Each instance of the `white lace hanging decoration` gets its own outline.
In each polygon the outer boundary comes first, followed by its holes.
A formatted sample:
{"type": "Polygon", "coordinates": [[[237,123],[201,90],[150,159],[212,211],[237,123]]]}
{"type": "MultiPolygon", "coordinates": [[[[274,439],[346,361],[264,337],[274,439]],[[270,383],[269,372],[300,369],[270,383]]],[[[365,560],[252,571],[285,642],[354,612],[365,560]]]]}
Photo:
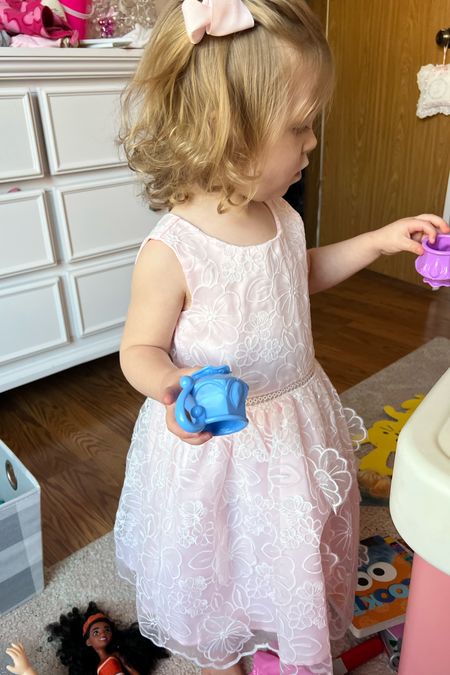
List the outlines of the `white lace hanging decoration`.
{"type": "Polygon", "coordinates": [[[420,92],[417,108],[417,117],[423,118],[440,113],[450,115],[450,64],[444,65],[436,65],[428,64],[420,69],[417,76],[417,80],[420,92]]]}
{"type": "Polygon", "coordinates": [[[442,65],[436,65],[428,64],[420,69],[417,76],[417,80],[420,94],[417,106],[417,117],[422,118],[441,113],[441,114],[450,115],[450,65],[446,65],[446,61],[447,51],[450,44],[450,27],[439,31],[435,38],[438,45],[443,47],[443,60],[442,65]]]}

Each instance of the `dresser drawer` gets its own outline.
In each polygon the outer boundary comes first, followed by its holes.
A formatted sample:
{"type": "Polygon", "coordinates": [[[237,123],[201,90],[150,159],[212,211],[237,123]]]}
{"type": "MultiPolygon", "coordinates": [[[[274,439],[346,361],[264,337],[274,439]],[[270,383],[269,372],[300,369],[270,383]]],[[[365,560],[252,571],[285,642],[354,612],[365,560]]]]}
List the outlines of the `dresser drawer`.
{"type": "Polygon", "coordinates": [[[53,247],[47,206],[44,192],[40,190],[12,193],[0,196],[0,278],[28,270],[38,269],[56,264],[53,247]]]}
{"type": "Polygon", "coordinates": [[[51,278],[37,282],[14,286],[0,290],[0,313],[2,329],[0,333],[0,364],[48,350],[58,346],[66,344],[69,340],[66,327],[62,302],[59,278],[51,278]]]}
{"type": "Polygon", "coordinates": [[[54,190],[55,202],[58,221],[61,226],[66,260],[74,261],[107,253],[125,251],[131,248],[137,248],[160,217],[149,209],[137,195],[137,186],[132,175],[121,178],[117,178],[81,184],[59,187],[54,190]]]}
{"type": "Polygon", "coordinates": [[[134,263],[134,258],[126,260],[111,261],[106,264],[93,266],[87,266],[70,273],[71,296],[73,301],[79,337],[83,337],[123,325],[126,317],[130,295],[131,280],[134,263]]]}
{"type": "Polygon", "coordinates": [[[0,181],[13,181],[20,178],[31,178],[43,175],[41,161],[38,147],[36,125],[30,93],[21,89],[1,89],[0,94],[0,117],[2,128],[0,154],[0,181]]]}
{"type": "Polygon", "coordinates": [[[120,114],[120,94],[123,88],[116,85],[107,86],[84,87],[44,88],[39,90],[39,102],[51,174],[63,174],[81,170],[94,169],[117,166],[126,163],[120,156],[116,141],[119,128],[120,114]]]}

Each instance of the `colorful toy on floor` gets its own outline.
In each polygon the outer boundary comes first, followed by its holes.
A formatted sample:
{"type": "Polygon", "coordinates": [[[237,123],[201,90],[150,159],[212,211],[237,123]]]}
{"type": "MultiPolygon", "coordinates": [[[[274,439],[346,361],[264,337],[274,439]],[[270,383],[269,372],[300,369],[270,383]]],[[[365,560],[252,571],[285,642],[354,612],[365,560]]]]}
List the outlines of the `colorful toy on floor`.
{"type": "Polygon", "coordinates": [[[406,422],[411,416],[424,398],[424,394],[416,394],[414,398],[406,400],[401,405],[402,410],[397,410],[389,404],[383,407],[384,412],[392,418],[390,419],[376,420],[368,430],[367,439],[362,446],[363,450],[366,443],[370,444],[373,448],[362,457],[359,464],[358,481],[363,499],[363,503],[387,505],[390,493],[393,459],[396,450],[398,437],[401,430],[406,422]]]}
{"type": "Polygon", "coordinates": [[[433,244],[429,242],[428,238],[424,238],[422,242],[424,253],[417,258],[415,264],[416,270],[423,278],[424,283],[429,284],[433,289],[437,289],[442,286],[446,287],[450,286],[450,234],[437,234],[435,242],[433,244]]]}
{"type": "Polygon", "coordinates": [[[250,675],[279,675],[280,668],[278,656],[272,652],[268,651],[257,651],[253,658],[253,667],[250,675]]]}
{"type": "Polygon", "coordinates": [[[344,675],[351,672],[356,668],[366,663],[373,658],[384,651],[384,644],[378,635],[360,643],[341,654],[339,657],[333,660],[333,675],[344,675]]]}
{"type": "Polygon", "coordinates": [[[57,643],[57,655],[63,664],[69,668],[70,675],[117,675],[124,672],[124,666],[128,675],[146,675],[153,672],[159,660],[168,657],[168,653],[141,635],[137,622],[126,628],[118,628],[112,620],[98,608],[95,602],[90,601],[86,611],[82,612],[76,607],[66,614],[61,614],[59,622],[48,624],[49,641],[57,643]]]}
{"type": "Polygon", "coordinates": [[[191,433],[196,433],[206,430],[216,436],[234,433],[243,429],[248,423],[245,412],[245,404],[249,388],[245,382],[233,376],[228,366],[214,367],[208,366],[188,376],[180,377],[180,385],[182,389],[177,399],[175,409],[175,416],[178,423],[183,429],[191,433]]]}
{"type": "MultiPolygon", "coordinates": [[[[384,651],[384,645],[379,636],[375,636],[345,651],[339,656],[333,659],[333,675],[343,675],[364,664],[384,651]]],[[[280,671],[279,659],[277,655],[270,651],[257,651],[253,658],[253,668],[250,675],[279,675],[280,671]]],[[[305,673],[310,671],[305,667],[305,673]]]]}
{"type": "Polygon", "coordinates": [[[389,659],[389,665],[394,672],[398,671],[402,641],[404,629],[404,623],[402,623],[380,631],[379,635],[382,640],[389,659]]]}
{"type": "Polygon", "coordinates": [[[408,598],[413,554],[411,550],[401,541],[393,538],[376,535],[361,540],[361,555],[362,561],[358,569],[354,613],[350,629],[356,637],[361,638],[372,635],[383,629],[399,624],[404,620],[408,598]]]}

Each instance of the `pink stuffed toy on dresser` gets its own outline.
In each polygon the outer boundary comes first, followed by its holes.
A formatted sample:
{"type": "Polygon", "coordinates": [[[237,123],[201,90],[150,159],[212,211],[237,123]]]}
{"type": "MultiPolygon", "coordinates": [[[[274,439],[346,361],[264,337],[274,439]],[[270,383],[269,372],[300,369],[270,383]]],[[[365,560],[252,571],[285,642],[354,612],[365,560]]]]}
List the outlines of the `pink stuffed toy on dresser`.
{"type": "Polygon", "coordinates": [[[38,36],[55,40],[66,37],[70,37],[76,41],[78,36],[68,24],[48,7],[41,4],[41,0],[0,0],[0,30],[4,30],[13,35],[18,34],[38,36]]]}

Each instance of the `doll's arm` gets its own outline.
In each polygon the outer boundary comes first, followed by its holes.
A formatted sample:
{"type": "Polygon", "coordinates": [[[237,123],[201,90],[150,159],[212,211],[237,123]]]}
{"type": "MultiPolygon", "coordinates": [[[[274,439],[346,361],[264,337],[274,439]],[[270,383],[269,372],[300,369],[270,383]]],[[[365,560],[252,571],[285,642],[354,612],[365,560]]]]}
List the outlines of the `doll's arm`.
{"type": "Polygon", "coordinates": [[[11,643],[11,646],[4,651],[12,658],[14,664],[13,666],[9,665],[6,666],[7,670],[16,675],[37,675],[36,671],[31,666],[26,655],[24,647],[21,643],[11,643]]]}
{"type": "Polygon", "coordinates": [[[420,242],[423,237],[428,236],[433,242],[437,232],[450,232],[449,227],[442,218],[432,214],[423,214],[413,218],[404,218],[383,227],[334,244],[308,250],[309,276],[309,290],[310,294],[329,288],[341,282],[372,263],[381,255],[390,255],[404,250],[418,255],[424,252],[420,242]]]}
{"type": "MultiPolygon", "coordinates": [[[[128,664],[123,655],[117,651],[113,653],[113,655],[117,660],[120,664],[120,668],[125,670],[126,675],[141,675],[141,673],[128,664]]],[[[117,672],[119,671],[115,671],[113,672],[117,672]]],[[[112,674],[112,669],[111,672],[112,674]]]]}
{"type": "Polygon", "coordinates": [[[128,675],[142,675],[137,670],[126,664],[125,663],[125,668],[128,675]]]}

